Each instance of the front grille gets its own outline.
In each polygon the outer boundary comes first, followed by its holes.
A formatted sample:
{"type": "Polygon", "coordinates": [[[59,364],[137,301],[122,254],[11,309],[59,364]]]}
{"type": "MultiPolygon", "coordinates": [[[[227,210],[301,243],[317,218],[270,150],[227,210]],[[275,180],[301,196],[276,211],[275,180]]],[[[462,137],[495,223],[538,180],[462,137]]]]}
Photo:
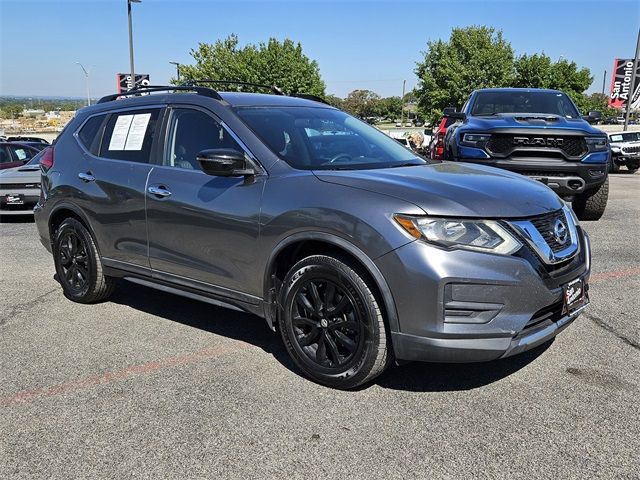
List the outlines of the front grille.
{"type": "Polygon", "coordinates": [[[622,150],[625,153],[639,153],[640,151],[640,146],[632,146],[630,147],[623,147],[622,150]]]}
{"type": "Polygon", "coordinates": [[[588,152],[588,148],[585,139],[579,136],[556,136],[545,135],[535,136],[527,135],[493,134],[487,143],[486,149],[489,153],[497,155],[508,155],[511,151],[522,150],[560,150],[568,157],[576,158],[582,156],[588,152]],[[517,143],[514,138],[519,137],[521,143],[517,143]],[[523,142],[531,142],[528,144],[523,144],[523,142]]]}
{"type": "Polygon", "coordinates": [[[567,247],[569,241],[562,244],[557,241],[554,234],[554,228],[556,220],[560,219],[567,226],[567,220],[562,210],[553,213],[535,218],[530,221],[542,236],[554,253],[557,253],[567,247]]]}
{"type": "Polygon", "coordinates": [[[523,331],[532,329],[539,325],[548,321],[556,322],[561,319],[563,315],[564,305],[562,298],[561,300],[536,312],[525,326],[523,329],[523,331]]]}
{"type": "Polygon", "coordinates": [[[39,189],[40,187],[40,183],[34,182],[30,182],[28,183],[0,183],[0,189],[4,190],[21,189],[39,189]]]}

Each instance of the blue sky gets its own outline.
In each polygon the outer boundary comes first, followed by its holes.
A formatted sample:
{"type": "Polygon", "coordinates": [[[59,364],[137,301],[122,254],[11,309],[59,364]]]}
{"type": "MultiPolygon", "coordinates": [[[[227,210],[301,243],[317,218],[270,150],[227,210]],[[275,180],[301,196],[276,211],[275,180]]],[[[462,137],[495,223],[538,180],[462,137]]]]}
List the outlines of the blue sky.
{"type": "MultiPolygon", "coordinates": [[[[378,1],[336,0],[314,1],[243,1],[144,0],[133,6],[133,16],[136,71],[150,74],[153,84],[166,83],[176,70],[168,61],[191,63],[190,50],[200,42],[211,42],[235,32],[242,43],[266,41],[269,37],[288,38],[301,42],[306,55],[318,61],[328,92],[343,96],[355,88],[368,88],[384,96],[401,94],[403,78],[411,88],[418,82],[413,70],[429,40],[448,38],[452,27],[485,24],[501,29],[518,54],[544,52],[555,59],[563,56],[591,69],[595,79],[590,91],[601,91],[603,71],[607,70],[607,89],[614,57],[633,57],[640,18],[640,2],[636,0],[576,0],[378,1]]],[[[126,0],[41,1],[23,0],[0,0],[0,95],[54,95],[82,97],[85,93],[84,77],[76,60],[91,66],[91,95],[98,96],[115,91],[115,73],[129,69],[126,0]]]]}

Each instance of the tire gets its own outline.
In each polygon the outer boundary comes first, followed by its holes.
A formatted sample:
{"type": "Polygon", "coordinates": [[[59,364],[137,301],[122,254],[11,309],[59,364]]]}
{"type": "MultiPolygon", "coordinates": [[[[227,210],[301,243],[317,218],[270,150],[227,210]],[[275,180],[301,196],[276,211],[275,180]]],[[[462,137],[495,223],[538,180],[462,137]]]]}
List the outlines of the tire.
{"type": "Polygon", "coordinates": [[[630,174],[633,174],[638,170],[639,166],[640,165],[633,163],[635,164],[627,164],[627,168],[630,174]]]}
{"type": "Polygon", "coordinates": [[[604,183],[594,189],[588,190],[581,194],[577,195],[573,202],[572,207],[579,220],[592,221],[599,220],[602,216],[605,210],[608,198],[609,186],[609,178],[607,177],[604,183]]]}
{"type": "Polygon", "coordinates": [[[81,222],[74,218],[67,218],[55,232],[53,248],[54,263],[58,280],[62,287],[65,296],[72,301],[85,304],[98,302],[106,299],[113,293],[116,283],[116,279],[104,275],[101,260],[92,236],[81,222]]]}
{"type": "Polygon", "coordinates": [[[612,157],[610,161],[609,172],[612,173],[618,173],[620,169],[620,166],[616,163],[614,158],[612,157]]]}
{"type": "Polygon", "coordinates": [[[392,357],[381,307],[373,292],[372,281],[348,260],[324,255],[315,255],[303,259],[294,265],[287,274],[281,288],[281,308],[278,321],[281,334],[285,347],[296,365],[308,377],[321,384],[338,389],[352,389],[369,381],[377,376],[391,363],[392,357]]]}

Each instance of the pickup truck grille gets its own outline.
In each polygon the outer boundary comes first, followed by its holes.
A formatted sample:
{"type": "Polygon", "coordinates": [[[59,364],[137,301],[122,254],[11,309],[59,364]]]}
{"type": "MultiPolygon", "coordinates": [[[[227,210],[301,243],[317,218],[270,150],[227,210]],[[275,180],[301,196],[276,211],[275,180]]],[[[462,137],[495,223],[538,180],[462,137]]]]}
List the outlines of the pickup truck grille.
{"type": "Polygon", "coordinates": [[[588,152],[588,148],[585,139],[579,136],[521,135],[523,136],[508,134],[493,134],[489,140],[486,147],[487,151],[491,154],[499,156],[506,156],[512,152],[518,150],[541,150],[548,149],[559,150],[563,152],[565,156],[572,158],[577,158],[582,156],[588,152]]]}
{"type": "Polygon", "coordinates": [[[640,146],[632,146],[628,147],[623,147],[621,150],[625,153],[640,153],[640,146]]]}
{"type": "Polygon", "coordinates": [[[555,239],[554,228],[556,220],[559,219],[566,225],[567,221],[565,217],[564,212],[561,210],[554,213],[532,219],[531,222],[542,236],[554,253],[557,253],[566,247],[566,244],[561,244],[555,239]]]}

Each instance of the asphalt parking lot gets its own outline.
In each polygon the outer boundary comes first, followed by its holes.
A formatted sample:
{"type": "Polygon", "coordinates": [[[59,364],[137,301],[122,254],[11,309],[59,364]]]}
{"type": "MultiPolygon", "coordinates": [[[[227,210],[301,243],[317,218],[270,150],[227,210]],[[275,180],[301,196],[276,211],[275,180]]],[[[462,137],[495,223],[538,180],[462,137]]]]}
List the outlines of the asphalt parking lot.
{"type": "Polygon", "coordinates": [[[493,477],[562,478],[639,478],[640,424],[640,244],[640,176],[624,173],[612,175],[609,205],[602,221],[584,223],[594,245],[590,309],[552,343],[508,360],[472,365],[410,364],[392,368],[372,384],[352,393],[332,390],[303,379],[293,366],[279,340],[259,318],[123,283],[110,302],[85,307],[66,300],[53,277],[53,261],[39,242],[32,221],[12,221],[0,224],[0,478],[394,478],[493,477]]]}

